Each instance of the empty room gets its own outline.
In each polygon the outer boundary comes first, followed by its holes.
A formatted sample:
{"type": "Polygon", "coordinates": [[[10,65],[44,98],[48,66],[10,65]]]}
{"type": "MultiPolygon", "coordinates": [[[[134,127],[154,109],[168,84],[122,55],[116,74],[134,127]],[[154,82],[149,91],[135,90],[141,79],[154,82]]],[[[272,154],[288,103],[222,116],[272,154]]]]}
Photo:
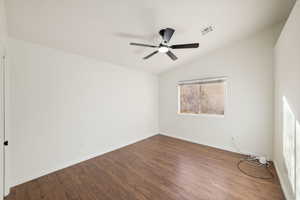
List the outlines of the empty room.
{"type": "Polygon", "coordinates": [[[300,200],[300,0],[295,0],[127,0],[25,0],[0,0],[0,200],[300,200]]]}

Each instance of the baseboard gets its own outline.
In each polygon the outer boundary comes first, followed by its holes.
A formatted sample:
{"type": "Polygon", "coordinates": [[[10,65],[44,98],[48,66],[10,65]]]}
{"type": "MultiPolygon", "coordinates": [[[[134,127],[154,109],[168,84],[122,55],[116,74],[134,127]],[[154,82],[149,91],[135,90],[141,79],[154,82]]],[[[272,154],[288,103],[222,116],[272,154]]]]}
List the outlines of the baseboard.
{"type": "MultiPolygon", "coordinates": [[[[289,189],[284,183],[283,175],[282,174],[278,167],[278,166],[275,160],[273,161],[275,169],[278,175],[279,180],[284,196],[286,200],[295,200],[295,199],[292,194],[291,194],[289,189]]],[[[161,135],[163,135],[174,138],[190,142],[203,145],[208,146],[215,148],[220,149],[227,151],[229,151],[235,153],[249,155],[255,155],[255,154],[247,152],[248,153],[243,152],[239,152],[229,149],[224,149],[224,148],[212,145],[199,143],[183,137],[174,136],[166,133],[160,132],[161,135]]]]}
{"type": "Polygon", "coordinates": [[[286,200],[295,200],[295,199],[291,193],[290,192],[289,188],[287,188],[286,184],[284,184],[285,182],[283,178],[283,176],[280,169],[279,168],[277,163],[274,159],[273,164],[274,162],[274,166],[278,176],[280,184],[284,194],[286,200]]]}
{"type": "MultiPolygon", "coordinates": [[[[41,171],[37,173],[31,175],[19,180],[14,183],[11,184],[10,188],[14,187],[21,184],[35,179],[46,175],[54,172],[71,166],[90,159],[97,157],[110,152],[127,146],[141,141],[154,136],[155,135],[157,135],[157,133],[131,141],[123,145],[116,146],[112,148],[106,150],[106,151],[94,153],[78,159],[66,162],[65,163],[49,169],[41,171]]],[[[9,193],[9,191],[5,191],[5,192],[6,197],[9,193]]]]}
{"type": "MultiPolygon", "coordinates": [[[[159,133],[162,135],[163,135],[174,138],[190,142],[198,144],[207,146],[222,150],[227,151],[234,153],[245,155],[251,155],[256,156],[258,155],[252,152],[241,151],[237,151],[232,148],[232,149],[222,147],[214,145],[203,143],[198,142],[187,138],[176,136],[162,132],[159,133]]],[[[271,159],[270,161],[272,161],[271,159]]]]}
{"type": "MultiPolygon", "coordinates": [[[[280,170],[279,169],[277,164],[275,160],[273,161],[275,169],[278,175],[280,183],[282,189],[286,200],[295,200],[295,198],[291,195],[289,191],[290,191],[284,183],[283,178],[283,176],[280,170]]],[[[204,144],[198,142],[192,141],[192,140],[181,137],[170,135],[166,133],[160,132],[161,135],[163,135],[174,138],[190,142],[203,145],[208,146],[215,148],[220,149],[231,152],[240,154],[249,155],[255,155],[255,154],[247,152],[248,153],[243,152],[239,152],[229,149],[224,149],[224,148],[212,145],[204,144]]]]}

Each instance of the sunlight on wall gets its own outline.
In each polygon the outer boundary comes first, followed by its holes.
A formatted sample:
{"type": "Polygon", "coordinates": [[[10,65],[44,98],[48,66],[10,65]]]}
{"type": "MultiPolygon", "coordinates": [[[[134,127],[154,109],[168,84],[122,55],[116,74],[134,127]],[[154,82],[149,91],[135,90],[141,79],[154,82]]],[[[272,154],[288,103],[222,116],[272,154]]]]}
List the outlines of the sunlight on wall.
{"type": "Polygon", "coordinates": [[[296,125],[296,121],[295,116],[290,107],[287,101],[286,97],[283,97],[283,154],[285,162],[285,165],[288,173],[288,177],[294,193],[295,191],[295,166],[296,164],[295,159],[296,155],[295,146],[295,139],[296,125]]]}

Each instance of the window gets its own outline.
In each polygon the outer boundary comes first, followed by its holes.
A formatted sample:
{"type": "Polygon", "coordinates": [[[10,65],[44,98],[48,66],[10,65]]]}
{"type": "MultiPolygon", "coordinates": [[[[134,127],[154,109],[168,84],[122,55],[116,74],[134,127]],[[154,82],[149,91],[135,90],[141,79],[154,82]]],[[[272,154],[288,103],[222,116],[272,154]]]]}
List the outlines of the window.
{"type": "Polygon", "coordinates": [[[224,78],[214,78],[212,79],[207,79],[187,81],[183,81],[179,82],[178,90],[179,94],[178,111],[181,114],[205,114],[224,115],[225,97],[225,89],[226,83],[224,78]]]}

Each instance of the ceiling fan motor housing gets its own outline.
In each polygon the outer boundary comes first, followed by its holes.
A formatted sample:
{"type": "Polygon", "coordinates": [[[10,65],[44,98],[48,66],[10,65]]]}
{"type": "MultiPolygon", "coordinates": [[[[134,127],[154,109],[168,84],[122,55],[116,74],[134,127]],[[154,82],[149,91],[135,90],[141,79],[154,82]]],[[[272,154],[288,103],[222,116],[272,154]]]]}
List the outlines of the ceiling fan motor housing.
{"type": "MultiPolygon", "coordinates": [[[[164,38],[165,30],[166,29],[161,29],[159,32],[160,36],[163,38],[164,38]]],[[[163,39],[162,42],[162,43],[166,44],[169,42],[163,39]]]]}
{"type": "Polygon", "coordinates": [[[163,39],[163,41],[165,44],[169,42],[171,38],[175,31],[174,29],[170,28],[164,28],[166,29],[161,29],[159,32],[159,33],[163,39]]]}
{"type": "Polygon", "coordinates": [[[165,32],[165,29],[161,29],[159,32],[160,36],[163,37],[165,32]]]}

